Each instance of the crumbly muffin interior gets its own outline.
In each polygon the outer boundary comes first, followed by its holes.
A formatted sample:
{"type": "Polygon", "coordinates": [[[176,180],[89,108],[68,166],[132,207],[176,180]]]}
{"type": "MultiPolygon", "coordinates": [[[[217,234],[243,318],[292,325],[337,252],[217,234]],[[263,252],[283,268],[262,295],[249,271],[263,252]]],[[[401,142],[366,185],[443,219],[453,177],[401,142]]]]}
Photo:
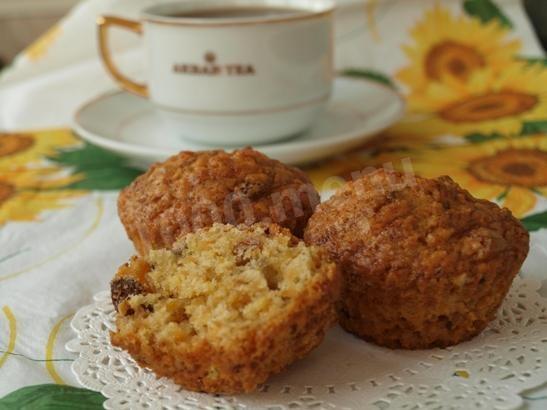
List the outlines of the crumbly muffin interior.
{"type": "MultiPolygon", "coordinates": [[[[142,279],[142,262],[139,269],[140,281],[150,291],[129,297],[118,306],[120,312],[118,326],[133,332],[152,332],[154,340],[173,339],[186,343],[193,343],[205,339],[213,345],[222,345],[247,336],[251,329],[259,331],[261,323],[267,323],[283,317],[282,312],[290,309],[295,297],[310,288],[326,274],[333,274],[334,270],[321,256],[318,248],[307,246],[287,233],[271,232],[272,226],[258,225],[245,229],[240,229],[227,225],[216,224],[212,227],[186,236],[175,243],[172,250],[152,250],[146,259],[150,269],[142,279]],[[137,318],[142,323],[137,327],[137,318]],[[142,326],[143,319],[146,325],[142,326]]],[[[129,271],[130,276],[136,277],[129,271]]]]}

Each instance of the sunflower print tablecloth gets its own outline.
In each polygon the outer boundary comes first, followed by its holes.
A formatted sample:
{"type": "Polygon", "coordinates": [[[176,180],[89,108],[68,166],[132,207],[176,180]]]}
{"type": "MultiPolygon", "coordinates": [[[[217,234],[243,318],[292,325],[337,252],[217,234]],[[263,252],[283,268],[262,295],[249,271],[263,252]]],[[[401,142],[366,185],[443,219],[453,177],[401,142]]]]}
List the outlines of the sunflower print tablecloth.
{"type": "MultiPolygon", "coordinates": [[[[130,16],[149,1],[87,0],[18,57],[13,66],[0,75],[0,319],[0,409],[39,408],[100,408],[104,399],[100,394],[79,388],[69,369],[73,356],[64,350],[64,343],[72,337],[69,321],[76,309],[90,302],[93,294],[105,288],[116,267],[134,252],[116,216],[116,194],[142,171],[132,167],[130,161],[82,142],[69,128],[71,114],[80,103],[113,85],[100,67],[94,48],[94,18],[107,10],[130,16]]],[[[448,174],[477,197],[486,198],[511,209],[531,233],[531,251],[521,273],[544,279],[543,292],[547,293],[547,75],[547,65],[519,1],[469,0],[461,1],[373,0],[358,2],[343,1],[336,20],[337,65],[341,74],[381,82],[400,91],[407,101],[407,112],[401,121],[358,149],[305,168],[316,186],[325,196],[354,176],[373,167],[411,170],[428,178],[448,174]]],[[[522,394],[529,409],[538,409],[547,407],[547,387],[522,394]]],[[[120,59],[133,67],[139,60],[136,42],[122,43],[119,47],[120,59]]]]}

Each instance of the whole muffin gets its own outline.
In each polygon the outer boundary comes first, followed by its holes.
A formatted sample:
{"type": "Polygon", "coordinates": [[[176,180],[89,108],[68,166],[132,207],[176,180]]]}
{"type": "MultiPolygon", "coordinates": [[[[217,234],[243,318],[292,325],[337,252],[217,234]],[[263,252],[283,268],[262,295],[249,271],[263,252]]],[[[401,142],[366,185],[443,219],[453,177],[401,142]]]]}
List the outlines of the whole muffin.
{"type": "Polygon", "coordinates": [[[248,225],[258,222],[272,222],[290,229],[294,235],[301,236],[308,219],[319,202],[319,195],[306,175],[298,169],[285,165],[250,148],[246,148],[229,153],[222,151],[182,152],[161,163],[156,164],[121,192],[118,202],[119,215],[129,237],[140,254],[145,255],[149,250],[169,247],[179,236],[216,223],[240,224],[244,223],[248,225]]]}
{"type": "Polygon", "coordinates": [[[291,363],[304,356],[321,342],[327,330],[336,320],[335,302],[339,294],[340,274],[323,249],[307,246],[283,228],[273,225],[236,226],[215,224],[184,237],[176,242],[171,250],[152,250],[147,257],[136,257],[120,268],[111,284],[112,301],[117,310],[116,322],[117,330],[111,333],[111,343],[128,351],[139,364],[153,370],[157,375],[169,377],[187,389],[212,393],[239,393],[252,391],[271,375],[279,372],[291,363]]]}
{"type": "Polygon", "coordinates": [[[507,209],[502,209],[492,202],[476,199],[446,176],[435,179],[428,179],[379,170],[347,184],[325,203],[321,204],[310,220],[305,232],[306,243],[323,246],[340,265],[343,276],[342,294],[339,306],[339,320],[343,328],[368,341],[392,348],[418,349],[453,345],[471,338],[480,333],[494,317],[522,264],[529,249],[529,234],[507,209]]]}

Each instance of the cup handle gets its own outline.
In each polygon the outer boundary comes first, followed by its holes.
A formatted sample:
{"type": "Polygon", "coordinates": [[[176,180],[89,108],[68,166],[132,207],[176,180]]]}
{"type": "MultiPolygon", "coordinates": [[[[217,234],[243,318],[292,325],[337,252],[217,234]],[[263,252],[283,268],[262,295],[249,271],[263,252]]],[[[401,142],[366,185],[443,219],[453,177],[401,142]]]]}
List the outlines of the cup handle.
{"type": "Polygon", "coordinates": [[[108,38],[109,26],[118,26],[122,28],[127,29],[136,33],[142,36],[142,23],[138,21],[135,21],[112,16],[102,16],[97,19],[98,31],[98,39],[100,56],[106,68],[110,73],[118,84],[124,89],[139,96],[148,97],[148,87],[144,84],[140,84],[130,79],[119,71],[113,61],[109,45],[108,38]]]}

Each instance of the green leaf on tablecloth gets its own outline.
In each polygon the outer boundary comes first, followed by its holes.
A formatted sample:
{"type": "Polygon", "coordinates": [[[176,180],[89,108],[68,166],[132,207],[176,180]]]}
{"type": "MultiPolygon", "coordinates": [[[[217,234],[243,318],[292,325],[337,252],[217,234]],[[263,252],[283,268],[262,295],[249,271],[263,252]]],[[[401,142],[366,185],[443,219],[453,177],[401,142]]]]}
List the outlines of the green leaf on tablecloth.
{"type": "Polygon", "coordinates": [[[543,57],[527,57],[519,56],[517,59],[522,62],[527,63],[531,65],[539,65],[546,66],[547,68],[547,58],[543,57]]]}
{"type": "Polygon", "coordinates": [[[547,133],[547,120],[540,120],[536,121],[527,121],[523,122],[522,128],[521,131],[521,135],[526,135],[542,133],[547,133]]]}
{"type": "Polygon", "coordinates": [[[499,134],[495,133],[491,134],[472,133],[470,134],[464,136],[464,137],[468,142],[473,143],[480,143],[492,140],[501,138],[502,136],[499,134]]]}
{"type": "Polygon", "coordinates": [[[112,168],[89,169],[83,172],[84,178],[67,186],[70,189],[95,190],[117,190],[125,187],[131,183],[141,172],[141,171],[125,167],[110,167],[112,168]]]}
{"type": "Polygon", "coordinates": [[[499,202],[503,201],[507,196],[509,192],[509,188],[507,188],[501,194],[497,195],[499,196],[495,199],[499,202]]]}
{"type": "Polygon", "coordinates": [[[120,189],[126,186],[143,172],[140,170],[129,166],[126,159],[120,156],[90,144],[86,143],[81,147],[76,149],[59,151],[56,155],[49,157],[49,159],[63,166],[71,168],[75,174],[80,174],[82,179],[67,186],[70,189],[103,190],[115,190],[120,189]]]}
{"type": "Polygon", "coordinates": [[[485,23],[495,19],[503,26],[508,28],[512,28],[512,24],[510,20],[505,16],[497,5],[491,0],[465,0],[463,4],[464,9],[468,15],[475,17],[481,20],[481,22],[485,23]]]}
{"type": "Polygon", "coordinates": [[[536,231],[542,228],[547,228],[547,211],[539,213],[530,215],[523,218],[521,220],[525,228],[529,231],[536,231]]]}
{"type": "Polygon", "coordinates": [[[50,384],[44,384],[25,387],[10,393],[0,399],[0,410],[70,410],[74,409],[83,410],[95,410],[102,409],[105,398],[100,393],[86,389],[62,385],[50,384]]]}
{"type": "Polygon", "coordinates": [[[343,70],[340,74],[343,76],[353,77],[364,78],[383,84],[395,89],[397,87],[388,76],[375,70],[367,69],[350,68],[343,70]]]}
{"type": "Polygon", "coordinates": [[[58,151],[58,153],[48,159],[66,166],[73,166],[79,171],[84,171],[90,168],[95,168],[99,166],[116,166],[120,164],[125,164],[126,160],[120,156],[91,144],[85,143],[80,147],[76,149],[58,151]]]}

